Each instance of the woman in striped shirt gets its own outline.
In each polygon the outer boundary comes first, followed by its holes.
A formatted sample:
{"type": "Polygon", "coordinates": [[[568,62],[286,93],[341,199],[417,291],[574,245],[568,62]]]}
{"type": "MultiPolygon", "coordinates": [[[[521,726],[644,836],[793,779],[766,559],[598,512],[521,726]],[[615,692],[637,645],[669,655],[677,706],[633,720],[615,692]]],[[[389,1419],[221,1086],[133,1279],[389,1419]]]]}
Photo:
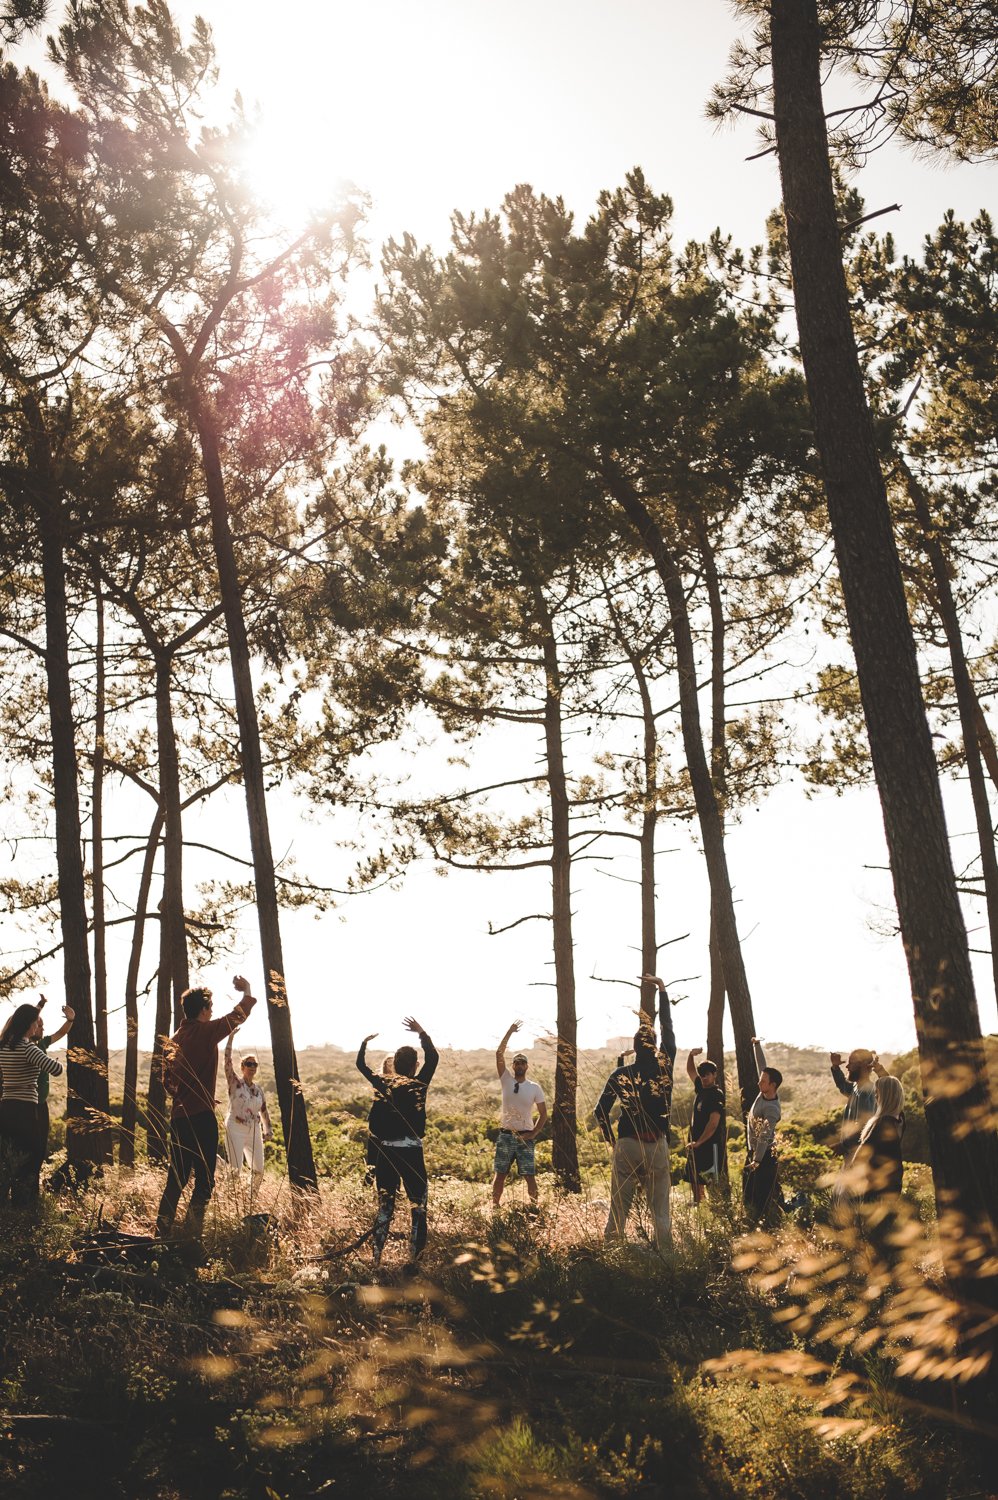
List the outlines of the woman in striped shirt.
{"type": "Polygon", "coordinates": [[[40,1019],[37,1006],[25,1004],[17,1008],[0,1034],[0,1082],[3,1091],[0,1100],[0,1151],[4,1159],[0,1165],[0,1202],[8,1200],[16,1204],[30,1204],[38,1198],[40,1172],[43,1159],[38,1107],[38,1078],[41,1072],[55,1077],[62,1073],[62,1064],[50,1058],[30,1039],[40,1019]]]}

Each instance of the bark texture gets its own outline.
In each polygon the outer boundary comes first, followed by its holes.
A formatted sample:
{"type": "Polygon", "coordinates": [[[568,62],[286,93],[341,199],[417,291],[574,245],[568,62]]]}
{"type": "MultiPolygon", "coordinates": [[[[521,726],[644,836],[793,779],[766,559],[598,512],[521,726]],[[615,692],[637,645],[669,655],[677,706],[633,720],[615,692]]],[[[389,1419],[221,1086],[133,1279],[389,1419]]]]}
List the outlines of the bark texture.
{"type": "Polygon", "coordinates": [[[677,561],[659,525],[633,487],[616,474],[611,481],[611,492],[654,562],[664,588],[670,612],[679,683],[682,737],[707,867],[715,927],[734,1034],[742,1113],[746,1112],[756,1095],[758,1079],[751,1039],[755,1032],[751,998],[738,933],[724,843],[723,823],[705,751],[701,724],[694,648],[685,593],[677,561]]]}
{"type": "Polygon", "coordinates": [[[820,30],[815,0],[770,0],[775,126],[801,349],[875,775],[881,801],[900,926],[909,967],[937,1199],[941,1211],[952,1206],[993,1234],[998,1191],[998,1141],[994,1132],[966,934],[956,888],[936,766],[921,692],[915,647],[906,606],[891,517],[850,316],[822,100],[820,30]]]}
{"type": "Polygon", "coordinates": [[[216,425],[205,398],[192,392],[192,411],[201,447],[211,519],[212,534],[231,661],[240,738],[240,752],[254,871],[256,900],[275,1076],[290,1180],[295,1187],[314,1190],[317,1185],[308,1120],[295,1051],[286,988],[275,873],[266,802],[265,783],[248,642],[242,606],[242,595],[229,519],[216,425]]]}
{"type": "Polygon", "coordinates": [[[577,1027],[571,897],[571,873],[570,806],[563,751],[561,703],[562,688],[557,648],[549,615],[539,589],[534,593],[542,632],[545,679],[544,733],[551,819],[552,913],[557,1005],[557,1044],[552,1132],[552,1164],[562,1187],[569,1192],[581,1192],[577,1143],[577,1027]]]}

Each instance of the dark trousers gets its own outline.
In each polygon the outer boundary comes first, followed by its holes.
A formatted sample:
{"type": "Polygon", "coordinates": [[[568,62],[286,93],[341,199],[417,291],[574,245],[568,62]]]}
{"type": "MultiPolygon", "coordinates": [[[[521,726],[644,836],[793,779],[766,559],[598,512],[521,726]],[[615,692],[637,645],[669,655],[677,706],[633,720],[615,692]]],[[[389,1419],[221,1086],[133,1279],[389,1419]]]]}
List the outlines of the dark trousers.
{"type": "Polygon", "coordinates": [[[36,1201],[39,1195],[39,1178],[43,1159],[39,1123],[39,1108],[37,1104],[15,1099],[0,1099],[0,1149],[3,1159],[0,1163],[0,1201],[9,1201],[18,1205],[27,1205],[36,1201]]]}
{"type": "Polygon", "coordinates": [[[379,1263],[387,1240],[396,1205],[396,1196],[400,1186],[404,1188],[411,1207],[410,1255],[414,1261],[426,1245],[428,1184],[422,1146],[393,1148],[375,1140],[375,1177],[379,1198],[379,1208],[372,1235],[375,1264],[379,1263]]]}
{"type": "Polygon", "coordinates": [[[166,1237],[172,1228],[180,1198],[193,1173],[194,1185],[185,1223],[195,1234],[200,1235],[207,1206],[213,1193],[219,1142],[218,1121],[213,1111],[172,1119],[170,1128],[168,1177],[157,1215],[156,1234],[160,1239],[166,1237]]]}
{"type": "Polygon", "coordinates": [[[775,1210],[782,1208],[782,1194],[778,1186],[778,1160],[770,1150],[754,1169],[746,1166],[743,1177],[743,1192],[744,1202],[750,1218],[757,1221],[769,1218],[775,1210]]]}

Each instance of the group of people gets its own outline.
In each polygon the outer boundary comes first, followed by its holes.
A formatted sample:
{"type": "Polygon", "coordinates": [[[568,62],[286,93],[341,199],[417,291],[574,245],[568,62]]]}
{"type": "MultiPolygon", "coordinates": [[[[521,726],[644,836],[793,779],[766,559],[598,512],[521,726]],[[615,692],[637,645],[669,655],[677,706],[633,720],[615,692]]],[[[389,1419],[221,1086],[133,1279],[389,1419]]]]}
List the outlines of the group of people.
{"type": "Polygon", "coordinates": [[[0,1033],[0,1143],[8,1159],[5,1170],[0,1176],[0,1199],[23,1207],[38,1199],[41,1167],[48,1155],[49,1125],[48,1093],[50,1080],[63,1072],[62,1064],[47,1054],[50,1047],[68,1033],[76,1014],[70,1006],[63,1007],[63,1024],[51,1034],[45,1034],[42,1012],[47,1002],[44,994],[37,1005],[23,1004],[16,1009],[0,1033]]]}
{"type": "MultiPolygon", "coordinates": [[[[172,1099],[167,1180],[156,1219],[157,1238],[171,1234],[182,1193],[194,1178],[184,1227],[198,1237],[213,1190],[220,1142],[215,1099],[220,1043],[225,1040],[224,1061],[229,1100],[225,1129],[227,1160],[235,1171],[248,1162],[255,1184],[264,1170],[264,1143],[272,1132],[255,1054],[244,1054],[237,1074],[232,1057],[234,1034],[257,1004],[246,978],[233,980],[241,999],[223,1016],[214,1018],[211,990],[195,986],[182,996],[183,1022],[164,1048],[164,1081],[172,1099]]],[[[669,1000],[661,978],[644,974],[641,981],[657,991],[660,1036],[656,1039],[653,1014],[643,1014],[633,1041],[633,1062],[620,1058],[595,1105],[594,1118],[612,1153],[610,1201],[605,1238],[623,1239],[635,1193],[643,1187],[658,1247],[671,1242],[671,1166],[669,1135],[677,1047],[669,1000]]],[[[418,1038],[424,1059],[410,1043],[385,1058],[378,1074],[367,1063],[368,1035],[360,1044],[355,1065],[375,1091],[368,1121],[367,1164],[378,1193],[377,1214],[368,1233],[376,1265],[382,1260],[401,1188],[411,1206],[410,1257],[414,1262],[426,1245],[428,1178],[423,1149],[427,1093],[440,1057],[421,1023],[408,1016],[403,1025],[418,1038]]],[[[43,997],[38,1006],[20,1005],[0,1034],[0,1137],[14,1165],[1,1178],[11,1201],[27,1204],[36,1197],[48,1141],[47,1082],[63,1070],[46,1050],[71,1028],[74,1012],[66,1006],[63,1027],[46,1037],[42,1022],[43,997]]],[[[875,1054],[858,1048],[845,1062],[837,1052],[830,1055],[833,1080],[847,1098],[842,1125],[843,1192],[860,1199],[897,1197],[901,1188],[904,1090],[899,1080],[888,1075],[875,1054]]],[[[518,1050],[507,1069],[505,1051],[521,1024],[513,1021],[497,1046],[495,1057],[502,1109],[494,1153],[493,1204],[498,1209],[512,1166],[525,1181],[530,1207],[537,1203],[535,1143],[549,1120],[543,1088],[528,1076],[529,1058],[518,1050]]],[[[749,1217],[756,1223],[799,1202],[785,1200],[779,1181],[780,1070],[766,1064],[761,1042],[753,1038],[759,1090],[747,1113],[743,1197],[749,1217]]],[[[695,1047],[687,1055],[686,1070],[694,1089],[684,1174],[696,1204],[727,1180],[727,1124],[722,1069],[695,1047]]]]}
{"type": "MultiPolygon", "coordinates": [[[[202,987],[187,990],[181,1000],[185,1019],[164,1050],[164,1081],[172,1100],[167,1184],[157,1218],[157,1233],[169,1233],[183,1189],[193,1175],[194,1187],[187,1220],[198,1231],[213,1191],[219,1144],[215,1094],[220,1040],[227,1037],[224,1058],[229,1104],[225,1127],[227,1159],[235,1171],[248,1162],[254,1186],[263,1178],[264,1144],[272,1132],[264,1093],[256,1081],[259,1060],[251,1052],[242,1057],[238,1074],[232,1060],[233,1036],[256,1002],[245,979],[238,975],[234,982],[243,998],[226,1016],[213,1020],[211,991],[202,987]]],[[[0,1151],[5,1159],[0,1170],[0,1199],[24,1206],[38,1199],[41,1169],[48,1155],[49,1126],[48,1093],[50,1078],[63,1074],[62,1064],[46,1054],[52,1045],[70,1032],[75,1012],[64,1006],[62,1026],[45,1036],[42,1012],[47,1001],[43,995],[38,1004],[18,1006],[0,1034],[0,1151]]]]}

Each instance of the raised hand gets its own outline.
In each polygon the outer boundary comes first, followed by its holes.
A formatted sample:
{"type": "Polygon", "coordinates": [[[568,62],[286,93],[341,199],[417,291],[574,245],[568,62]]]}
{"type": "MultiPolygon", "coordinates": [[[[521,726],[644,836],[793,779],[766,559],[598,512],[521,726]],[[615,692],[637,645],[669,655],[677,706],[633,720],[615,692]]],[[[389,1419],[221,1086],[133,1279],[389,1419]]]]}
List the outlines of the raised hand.
{"type": "Polygon", "coordinates": [[[664,982],[658,976],[646,973],[639,976],[641,981],[654,984],[660,990],[664,990],[665,986],[664,982]]]}
{"type": "Polygon", "coordinates": [[[424,1029],[419,1022],[412,1017],[406,1017],[403,1021],[404,1028],[415,1034],[425,1034],[424,1029]]]}
{"type": "Polygon", "coordinates": [[[68,1004],[62,1007],[64,1018],[65,1016],[66,1022],[71,1024],[75,1018],[75,1010],[68,1004]]]}
{"type": "Polygon", "coordinates": [[[249,981],[244,976],[236,975],[233,979],[233,988],[243,994],[249,995],[251,989],[249,981]]]}
{"type": "Polygon", "coordinates": [[[691,1049],[690,1056],[696,1057],[702,1055],[704,1049],[701,1047],[691,1049]]]}
{"type": "Polygon", "coordinates": [[[367,1036],[363,1039],[362,1045],[366,1047],[367,1044],[378,1036],[378,1033],[374,1033],[367,1036]]]}
{"type": "Polygon", "coordinates": [[[837,1052],[830,1053],[830,1062],[833,1067],[841,1066],[842,1060],[841,1054],[837,1052]]]}

